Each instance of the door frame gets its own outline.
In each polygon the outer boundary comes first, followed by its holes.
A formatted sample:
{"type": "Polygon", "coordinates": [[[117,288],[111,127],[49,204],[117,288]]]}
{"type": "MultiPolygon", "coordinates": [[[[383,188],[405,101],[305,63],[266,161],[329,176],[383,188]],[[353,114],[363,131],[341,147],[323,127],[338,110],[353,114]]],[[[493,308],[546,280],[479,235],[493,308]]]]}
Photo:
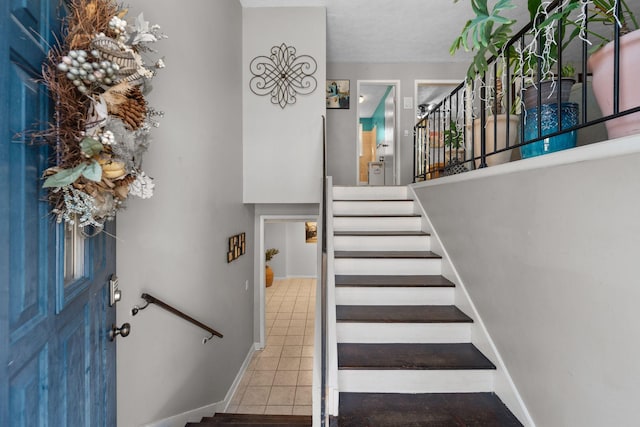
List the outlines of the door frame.
{"type": "MultiPolygon", "coordinates": [[[[265,276],[264,272],[266,263],[263,255],[265,251],[265,241],[264,237],[265,231],[265,224],[270,221],[287,222],[319,221],[319,215],[291,214],[259,214],[258,250],[256,255],[258,259],[257,265],[257,270],[255,273],[259,280],[253,282],[258,284],[257,289],[254,289],[254,300],[256,303],[257,310],[253,309],[259,320],[257,327],[256,335],[254,339],[257,349],[264,349],[266,342],[266,289],[265,276]]],[[[316,287],[319,280],[319,270],[316,275],[316,287]]]]}
{"type": "Polygon", "coordinates": [[[398,185],[400,181],[400,167],[401,163],[399,145],[399,127],[401,120],[400,98],[401,84],[401,80],[386,79],[381,80],[357,80],[356,91],[356,98],[355,155],[355,181],[357,186],[364,185],[360,183],[359,177],[360,167],[359,163],[360,143],[360,123],[359,119],[360,109],[359,97],[361,92],[361,84],[368,85],[374,85],[395,86],[395,92],[394,100],[395,104],[394,134],[393,155],[393,185],[398,185]]]}

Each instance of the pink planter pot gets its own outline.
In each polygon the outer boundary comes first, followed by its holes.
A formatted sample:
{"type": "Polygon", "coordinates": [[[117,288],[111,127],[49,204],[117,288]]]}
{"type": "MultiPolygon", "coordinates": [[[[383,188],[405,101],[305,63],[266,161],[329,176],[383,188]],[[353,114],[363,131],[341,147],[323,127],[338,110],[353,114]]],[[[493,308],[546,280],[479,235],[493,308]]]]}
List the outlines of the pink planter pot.
{"type": "MultiPolygon", "coordinates": [[[[619,110],[623,111],[640,105],[640,85],[637,74],[640,69],[640,30],[636,30],[620,38],[620,83],[619,87],[620,97],[619,110]]],[[[593,74],[593,88],[596,99],[604,116],[613,114],[613,59],[614,43],[610,42],[591,56],[588,61],[588,66],[593,74]]],[[[605,122],[609,138],[612,139],[634,134],[640,133],[640,113],[636,113],[605,122]]]]}

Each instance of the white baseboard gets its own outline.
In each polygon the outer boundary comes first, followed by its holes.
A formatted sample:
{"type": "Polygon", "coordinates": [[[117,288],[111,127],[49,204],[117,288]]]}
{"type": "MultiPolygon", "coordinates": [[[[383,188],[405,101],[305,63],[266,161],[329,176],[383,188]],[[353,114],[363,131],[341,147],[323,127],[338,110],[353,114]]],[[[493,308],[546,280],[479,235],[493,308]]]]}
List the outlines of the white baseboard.
{"type": "Polygon", "coordinates": [[[200,421],[202,417],[212,416],[217,412],[225,412],[229,404],[241,381],[243,376],[251,361],[254,353],[259,347],[259,343],[254,343],[250,348],[247,355],[223,401],[213,403],[160,420],[145,424],[140,427],[182,427],[189,422],[196,422],[200,421]]]}

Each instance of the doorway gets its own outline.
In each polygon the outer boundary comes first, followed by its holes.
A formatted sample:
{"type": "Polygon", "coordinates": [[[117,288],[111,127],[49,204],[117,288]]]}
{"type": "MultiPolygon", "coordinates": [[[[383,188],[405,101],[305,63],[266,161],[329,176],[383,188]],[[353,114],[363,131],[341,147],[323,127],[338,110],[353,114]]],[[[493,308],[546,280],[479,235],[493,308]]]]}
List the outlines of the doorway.
{"type": "Polygon", "coordinates": [[[360,185],[396,185],[399,180],[398,135],[399,111],[398,96],[400,89],[400,82],[396,80],[358,80],[357,85],[357,125],[356,149],[357,153],[356,182],[360,185]]]}

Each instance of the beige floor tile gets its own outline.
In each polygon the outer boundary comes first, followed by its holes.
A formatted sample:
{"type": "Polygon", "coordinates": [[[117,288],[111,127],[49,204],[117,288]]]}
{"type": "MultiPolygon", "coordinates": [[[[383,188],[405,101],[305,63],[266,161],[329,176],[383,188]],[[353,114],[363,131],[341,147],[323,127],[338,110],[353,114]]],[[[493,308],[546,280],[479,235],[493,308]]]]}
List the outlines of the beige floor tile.
{"type": "Polygon", "coordinates": [[[264,414],[264,413],[266,406],[264,405],[240,405],[237,410],[237,413],[250,414],[264,414]]]}
{"type": "Polygon", "coordinates": [[[254,386],[270,386],[272,385],[275,374],[276,371],[255,371],[251,377],[248,385],[249,387],[254,386]]]}
{"type": "Polygon", "coordinates": [[[273,327],[268,335],[287,335],[287,332],[288,328],[286,327],[273,327]]]}
{"type": "Polygon", "coordinates": [[[284,345],[284,344],[286,337],[285,335],[278,336],[270,335],[272,336],[267,336],[266,340],[266,344],[267,346],[276,345],[284,345]]]}
{"type": "Polygon", "coordinates": [[[294,319],[290,321],[290,323],[286,326],[291,327],[303,327],[303,328],[307,326],[306,323],[307,323],[305,319],[294,319]]]}
{"type": "Polygon", "coordinates": [[[301,357],[303,347],[301,346],[283,346],[282,349],[282,353],[279,355],[282,357],[301,357]]]}
{"type": "Polygon", "coordinates": [[[246,390],[246,386],[244,387],[238,387],[235,392],[230,404],[239,405],[241,402],[243,395],[246,390]]]}
{"type": "Polygon", "coordinates": [[[293,335],[301,335],[299,336],[305,335],[305,328],[303,327],[289,327],[287,330],[287,334],[288,336],[293,335]]]}
{"type": "Polygon", "coordinates": [[[267,344],[264,350],[262,350],[259,357],[280,357],[283,347],[282,345],[271,345],[267,344]]]}
{"type": "Polygon", "coordinates": [[[304,347],[303,345],[301,356],[304,357],[313,357],[314,353],[314,348],[313,346],[305,345],[304,347]]]}
{"type": "Polygon", "coordinates": [[[267,328],[270,328],[274,326],[274,323],[277,321],[274,319],[266,319],[266,321],[265,323],[267,328]]]}
{"type": "Polygon", "coordinates": [[[312,390],[311,386],[300,386],[296,388],[296,393],[295,398],[294,405],[304,406],[312,404],[312,390]]]}
{"type": "Polygon", "coordinates": [[[304,331],[304,335],[313,336],[315,331],[315,327],[306,327],[304,331]]]}
{"type": "Polygon", "coordinates": [[[313,368],[313,358],[311,357],[303,357],[302,359],[301,357],[300,367],[299,371],[308,370],[312,370],[313,368]]]}
{"type": "MultiPolygon", "coordinates": [[[[296,385],[299,377],[298,371],[276,371],[273,382],[273,386],[292,386],[296,385]]],[[[300,371],[303,372],[311,372],[309,371],[300,371]]]]}
{"type": "Polygon", "coordinates": [[[288,319],[281,319],[279,320],[275,320],[273,326],[272,324],[273,327],[282,328],[286,328],[290,326],[290,322],[292,322],[288,319]]]}
{"type": "Polygon", "coordinates": [[[271,405],[266,407],[264,414],[283,415],[292,415],[293,406],[275,406],[271,405]]]}
{"type": "Polygon", "coordinates": [[[308,337],[299,336],[289,335],[285,337],[284,345],[314,345],[312,344],[306,344],[304,343],[304,339],[308,337]]]}
{"type": "MultiPolygon", "coordinates": [[[[307,315],[306,313],[296,312],[291,314],[291,319],[294,320],[305,320],[307,319],[307,315]]],[[[285,314],[283,313],[279,313],[276,315],[285,314]]]]}
{"type": "Polygon", "coordinates": [[[272,405],[276,406],[293,405],[295,397],[296,391],[296,387],[290,386],[273,386],[269,395],[268,402],[267,404],[270,406],[272,405]]]}
{"type": "Polygon", "coordinates": [[[288,320],[292,318],[292,313],[285,313],[277,312],[276,315],[275,319],[278,320],[288,320]]]}
{"type": "Polygon", "coordinates": [[[256,371],[272,371],[276,370],[280,359],[279,357],[261,357],[256,364],[256,371]]]}
{"type": "Polygon", "coordinates": [[[270,394],[271,386],[248,386],[243,396],[241,401],[240,406],[251,405],[266,405],[270,394]]]}
{"type": "Polygon", "coordinates": [[[293,306],[285,305],[284,304],[278,308],[278,312],[283,312],[292,313],[294,308],[293,306]]]}
{"type": "Polygon", "coordinates": [[[293,410],[292,415],[312,415],[312,406],[294,406],[293,410]]]}
{"type": "MultiPolygon", "coordinates": [[[[309,335],[305,335],[302,341],[303,346],[304,345],[313,346],[314,344],[314,337],[309,335]]],[[[287,344],[288,339],[291,338],[296,338],[298,337],[293,337],[287,336],[285,339],[285,344],[287,344]]]]}
{"type": "Polygon", "coordinates": [[[277,319],[278,312],[271,312],[267,311],[265,315],[266,319],[266,320],[270,320],[277,319]]]}
{"type": "Polygon", "coordinates": [[[243,375],[243,376],[240,381],[238,386],[239,388],[243,388],[247,386],[254,371],[251,371],[247,370],[243,375]]]}
{"type": "Polygon", "coordinates": [[[297,357],[282,357],[279,362],[277,370],[282,371],[296,371],[300,370],[300,366],[301,358],[297,357]]]}
{"type": "Polygon", "coordinates": [[[251,371],[255,370],[255,367],[257,363],[258,357],[255,353],[254,355],[252,358],[252,359],[247,368],[247,371],[251,371]]]}
{"type": "Polygon", "coordinates": [[[297,385],[300,386],[309,386],[313,385],[313,371],[309,370],[307,371],[298,371],[297,385]]]}

